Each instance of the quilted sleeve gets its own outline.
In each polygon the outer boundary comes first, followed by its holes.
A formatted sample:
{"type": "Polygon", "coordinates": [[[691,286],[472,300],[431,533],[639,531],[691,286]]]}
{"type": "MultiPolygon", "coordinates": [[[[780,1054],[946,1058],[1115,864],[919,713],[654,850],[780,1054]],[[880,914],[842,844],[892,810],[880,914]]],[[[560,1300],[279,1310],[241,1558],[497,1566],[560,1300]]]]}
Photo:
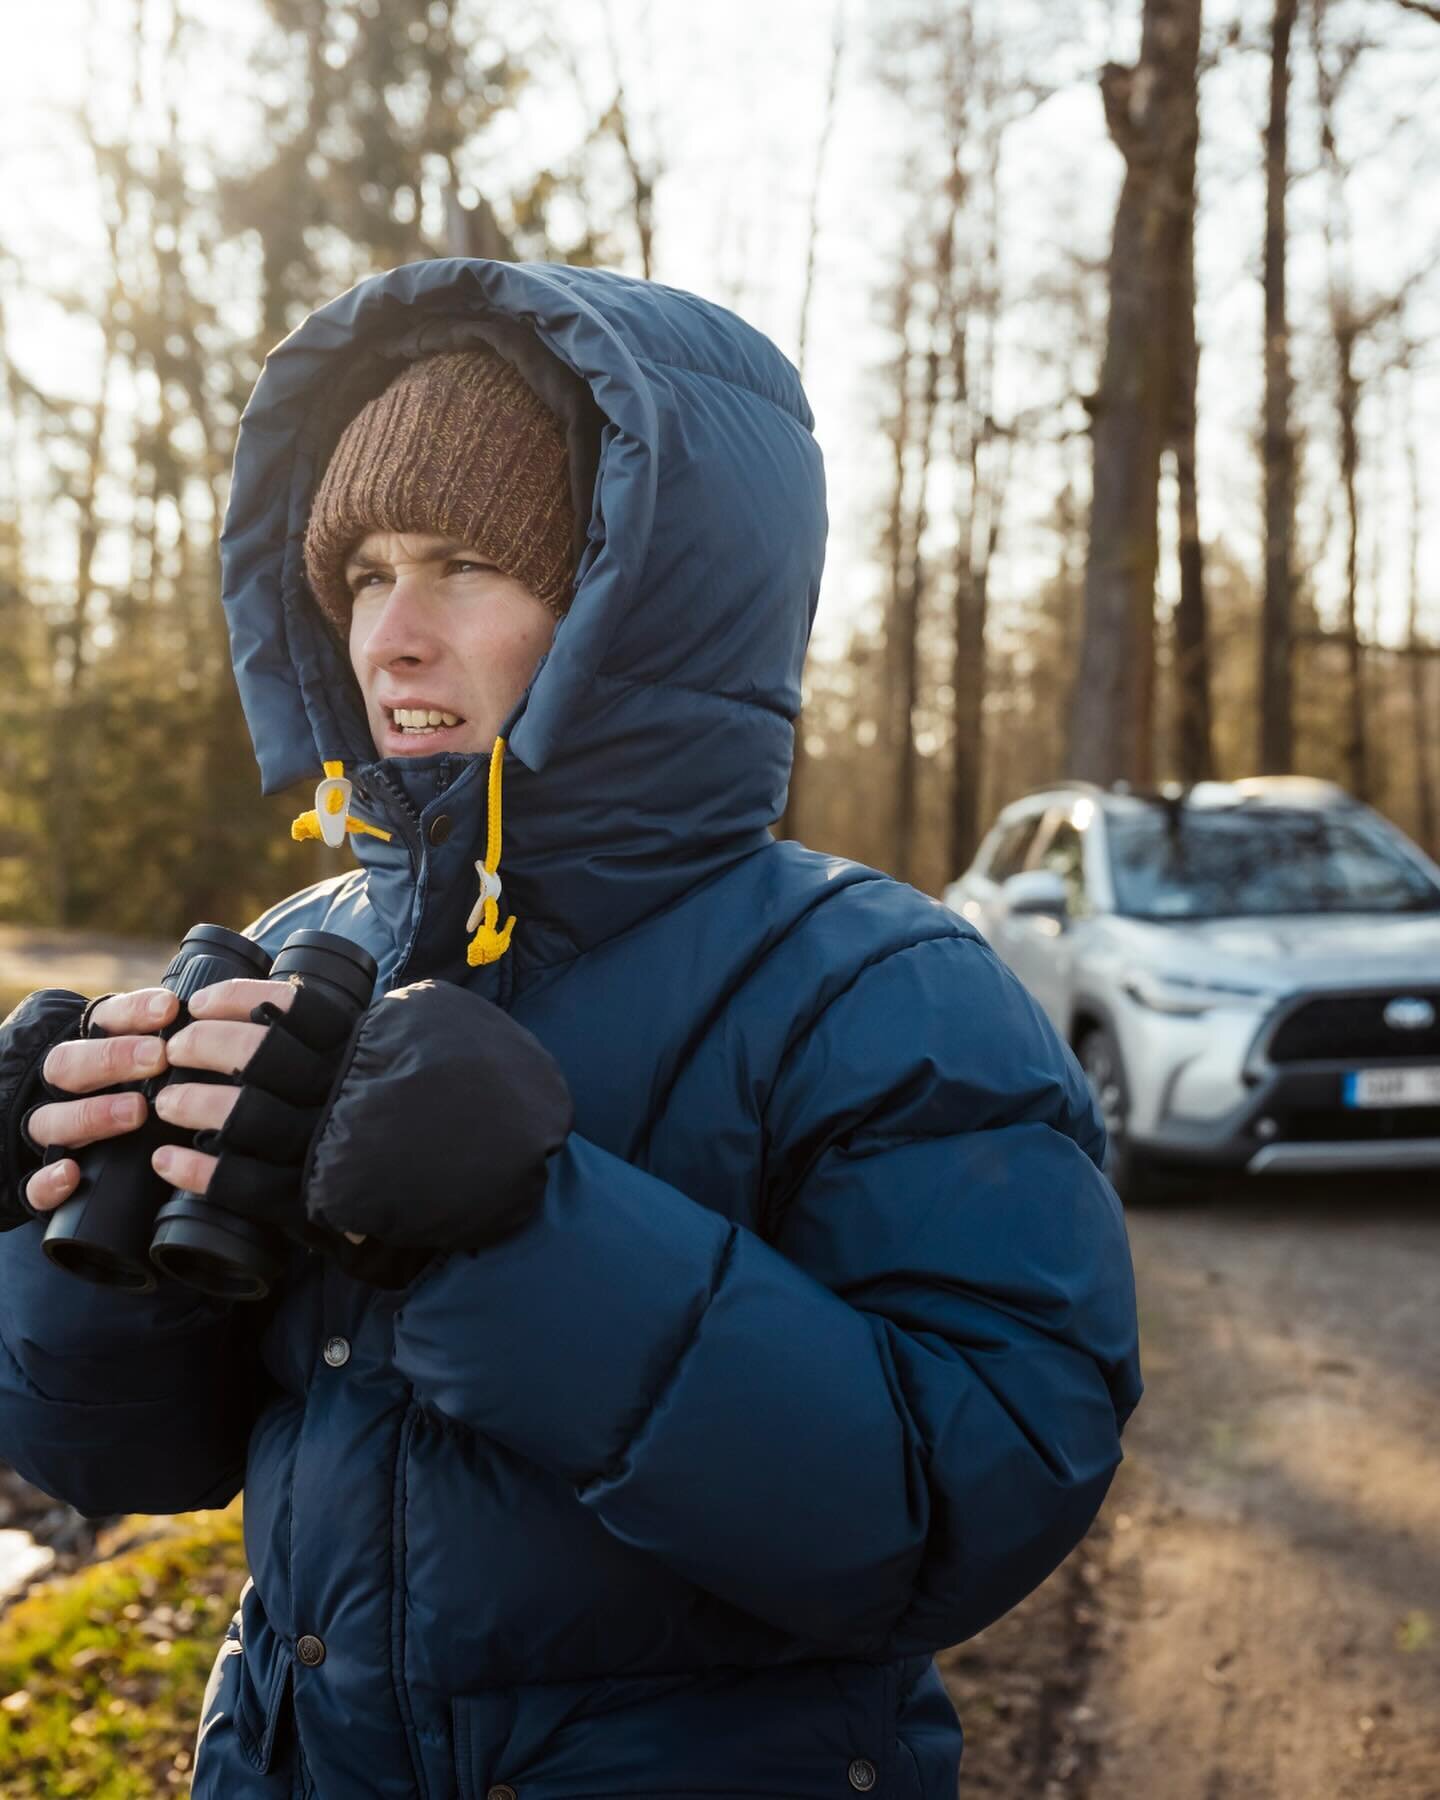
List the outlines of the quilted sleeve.
{"type": "Polygon", "coordinates": [[[1120,1460],[1119,1431],[1140,1394],[1132,1274],[1120,1206],[1097,1165],[1104,1139],[1077,1067],[1024,990],[977,940],[946,935],[892,955],[864,971],[798,1035],[776,1076],[763,1124],[771,1142],[771,1223],[764,1237],[703,1208],[669,1185],[574,1136],[553,1162],[544,1207],[533,1223],[493,1250],[453,1258],[415,1288],[396,1319],[396,1361],[423,1401],[563,1475],[609,1530],[754,1616],[835,1652],[932,1651],[975,1633],[1040,1583],[1087,1530],[1120,1460]]]}
{"type": "Polygon", "coordinates": [[[27,1110],[52,1094],[38,1074],[46,1052],[76,1027],[86,1000],[61,990],[46,990],[26,999],[0,1027],[0,1183],[15,1228],[0,1234],[0,1457],[46,1492],[92,1515],[134,1511],[164,1513],[225,1504],[240,1490],[250,1427],[261,1400],[253,1326],[242,1308],[221,1306],[163,1277],[156,1293],[141,1295],[97,1287],[55,1268],[41,1249],[46,1222],[21,1203],[18,1186],[39,1163],[20,1129],[27,1110]]]}

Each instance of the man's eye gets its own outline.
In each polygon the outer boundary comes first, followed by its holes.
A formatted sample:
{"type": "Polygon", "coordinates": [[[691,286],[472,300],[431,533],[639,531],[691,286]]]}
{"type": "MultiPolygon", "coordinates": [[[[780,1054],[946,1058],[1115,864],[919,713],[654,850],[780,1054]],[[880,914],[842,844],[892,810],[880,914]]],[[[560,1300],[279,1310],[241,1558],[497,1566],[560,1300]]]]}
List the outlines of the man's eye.
{"type": "Polygon", "coordinates": [[[352,594],[356,594],[373,580],[379,579],[378,573],[374,571],[359,573],[350,583],[352,594]]]}
{"type": "Polygon", "coordinates": [[[453,559],[447,566],[447,571],[463,571],[467,570],[484,571],[493,570],[494,565],[478,559],[453,559]]]}

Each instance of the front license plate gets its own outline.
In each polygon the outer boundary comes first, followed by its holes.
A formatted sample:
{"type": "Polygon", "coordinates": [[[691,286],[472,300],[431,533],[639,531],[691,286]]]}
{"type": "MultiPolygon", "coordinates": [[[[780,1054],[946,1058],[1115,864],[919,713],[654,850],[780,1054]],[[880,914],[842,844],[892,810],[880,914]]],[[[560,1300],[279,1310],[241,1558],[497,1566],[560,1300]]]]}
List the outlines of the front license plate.
{"type": "Polygon", "coordinates": [[[1398,1069],[1374,1069],[1347,1073],[1344,1078],[1344,1101],[1347,1106],[1360,1108],[1419,1107],[1440,1105],[1440,1065],[1416,1068],[1398,1069]]]}

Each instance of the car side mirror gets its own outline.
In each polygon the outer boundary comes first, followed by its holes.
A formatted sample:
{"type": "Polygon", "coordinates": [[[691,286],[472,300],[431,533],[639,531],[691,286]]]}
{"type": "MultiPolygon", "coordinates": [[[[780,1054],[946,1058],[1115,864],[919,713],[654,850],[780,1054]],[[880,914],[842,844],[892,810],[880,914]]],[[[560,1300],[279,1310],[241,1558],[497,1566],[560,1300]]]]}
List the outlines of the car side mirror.
{"type": "Polygon", "coordinates": [[[1042,869],[1021,872],[1009,877],[1001,887],[1002,899],[1012,916],[1044,916],[1063,921],[1067,918],[1069,909],[1068,890],[1062,877],[1051,870],[1042,869]]]}

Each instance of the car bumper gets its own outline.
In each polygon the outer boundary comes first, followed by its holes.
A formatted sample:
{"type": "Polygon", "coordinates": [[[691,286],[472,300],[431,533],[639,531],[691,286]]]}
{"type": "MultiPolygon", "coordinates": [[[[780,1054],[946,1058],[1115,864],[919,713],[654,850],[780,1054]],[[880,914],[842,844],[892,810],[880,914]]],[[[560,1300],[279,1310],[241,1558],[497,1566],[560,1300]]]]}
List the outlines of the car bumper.
{"type": "Polygon", "coordinates": [[[1315,1173],[1373,1170],[1414,1170],[1440,1167],[1440,1138],[1398,1139],[1363,1144],[1319,1142],[1267,1145],[1254,1154],[1243,1166],[1248,1174],[1315,1173]]]}
{"type": "Polygon", "coordinates": [[[1134,1148],[1156,1162],[1202,1168],[1226,1168],[1254,1174],[1308,1173],[1440,1168],[1440,1109],[1425,1107],[1359,1109],[1344,1104],[1343,1079],[1356,1063],[1247,1069],[1244,1099],[1220,1116],[1202,1121],[1163,1116],[1146,1131],[1132,1133],[1134,1148]]]}

